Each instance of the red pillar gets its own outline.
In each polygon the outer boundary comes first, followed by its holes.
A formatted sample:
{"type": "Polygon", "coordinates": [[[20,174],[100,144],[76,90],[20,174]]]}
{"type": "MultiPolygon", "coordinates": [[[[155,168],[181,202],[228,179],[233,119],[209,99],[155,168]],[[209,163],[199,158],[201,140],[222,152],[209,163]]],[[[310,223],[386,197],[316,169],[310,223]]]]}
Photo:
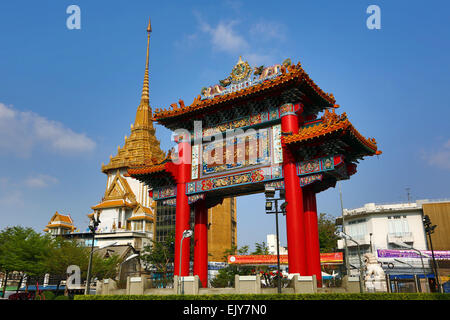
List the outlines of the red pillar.
{"type": "Polygon", "coordinates": [[[186,193],[186,183],[190,180],[191,162],[190,158],[191,156],[191,148],[190,141],[186,135],[182,138],[179,138],[178,148],[179,152],[178,155],[179,159],[173,171],[176,176],[177,185],[176,206],[175,237],[175,244],[174,275],[185,276],[189,275],[190,247],[190,238],[184,238],[182,246],[182,256],[180,262],[180,251],[182,235],[184,231],[190,229],[190,207],[186,193]],[[181,274],[180,271],[180,263],[181,265],[181,274]]]}
{"type": "MultiPolygon", "coordinates": [[[[295,160],[290,149],[283,143],[283,170],[285,186],[286,200],[287,204],[286,209],[286,223],[287,235],[288,253],[289,273],[298,273],[301,275],[307,275],[306,250],[303,205],[303,196],[299,178],[297,172],[295,160]]],[[[280,107],[281,117],[281,128],[283,133],[288,133],[290,132],[294,134],[298,133],[298,117],[295,111],[293,104],[286,104],[280,107]]]]}
{"type": "Polygon", "coordinates": [[[320,250],[318,228],[317,208],[316,203],[316,195],[314,191],[311,187],[306,187],[303,189],[304,201],[304,207],[306,238],[307,257],[308,275],[316,275],[317,282],[318,286],[322,287],[322,280],[320,258],[320,250]]]}
{"type": "Polygon", "coordinates": [[[195,203],[195,216],[194,239],[194,275],[198,275],[204,289],[207,287],[208,273],[208,250],[207,227],[207,209],[205,205],[205,201],[200,200],[195,203]]]}

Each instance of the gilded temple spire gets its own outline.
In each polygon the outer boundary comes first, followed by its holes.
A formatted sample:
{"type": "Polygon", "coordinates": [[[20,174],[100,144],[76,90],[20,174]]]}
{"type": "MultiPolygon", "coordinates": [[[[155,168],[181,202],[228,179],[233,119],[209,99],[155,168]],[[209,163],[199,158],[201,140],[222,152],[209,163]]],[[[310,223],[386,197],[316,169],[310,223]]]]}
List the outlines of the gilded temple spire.
{"type": "Polygon", "coordinates": [[[152,30],[151,27],[151,22],[149,18],[149,20],[147,29],[148,39],[147,45],[146,64],[145,71],[144,80],[141,98],[141,104],[144,103],[149,104],[149,49],[150,35],[152,30]]]}
{"type": "Polygon", "coordinates": [[[147,47],[146,62],[144,78],[143,86],[142,90],[141,99],[136,115],[135,124],[134,122],[134,127],[149,127],[153,128],[153,124],[151,120],[152,115],[152,111],[149,102],[149,51],[150,35],[152,30],[151,27],[151,22],[149,18],[149,22],[147,28],[147,47]]]}
{"type": "Polygon", "coordinates": [[[145,72],[143,85],[140,104],[137,108],[135,122],[131,126],[131,133],[129,137],[126,137],[124,146],[121,149],[119,145],[116,157],[110,157],[110,163],[102,166],[102,171],[106,172],[113,169],[137,166],[149,161],[161,161],[165,156],[164,152],[160,149],[160,142],[156,139],[152,119],[152,110],[149,101],[149,52],[150,34],[152,30],[149,18],[147,29],[147,48],[145,72]]]}

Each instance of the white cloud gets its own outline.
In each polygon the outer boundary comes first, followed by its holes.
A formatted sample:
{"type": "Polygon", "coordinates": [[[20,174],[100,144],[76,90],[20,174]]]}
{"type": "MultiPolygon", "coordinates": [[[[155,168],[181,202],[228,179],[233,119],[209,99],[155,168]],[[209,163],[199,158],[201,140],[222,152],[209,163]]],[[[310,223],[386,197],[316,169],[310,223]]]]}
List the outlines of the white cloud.
{"type": "Polygon", "coordinates": [[[245,60],[248,61],[251,66],[258,66],[263,65],[267,66],[276,61],[275,57],[273,55],[265,53],[265,54],[254,53],[250,52],[247,52],[242,56],[245,57],[245,60]]]}
{"type": "Polygon", "coordinates": [[[91,151],[95,148],[95,142],[83,133],[76,133],[59,122],[47,119],[33,112],[24,112],[16,110],[11,106],[6,106],[0,102],[0,153],[9,154],[14,154],[23,157],[29,156],[32,152],[33,148],[48,148],[53,151],[62,154],[69,154],[86,152],[91,151]]]}
{"type": "Polygon", "coordinates": [[[253,39],[257,41],[282,41],[286,40],[285,25],[275,22],[268,21],[264,21],[253,24],[250,28],[249,32],[253,39]]]}
{"type": "Polygon", "coordinates": [[[450,170],[450,139],[447,141],[437,150],[425,152],[422,153],[423,158],[427,161],[429,165],[444,169],[450,170]]]}
{"type": "Polygon", "coordinates": [[[284,24],[273,21],[264,21],[248,25],[240,26],[240,22],[236,20],[228,21],[220,21],[215,25],[210,24],[204,19],[200,13],[195,11],[194,14],[198,22],[200,31],[185,37],[184,42],[192,47],[194,42],[200,41],[199,35],[203,34],[208,36],[208,40],[213,50],[219,51],[231,54],[235,56],[241,56],[253,66],[268,65],[279,63],[280,55],[277,48],[274,43],[286,40],[286,28],[284,24]]]}
{"type": "Polygon", "coordinates": [[[217,26],[213,27],[204,21],[199,19],[201,30],[211,36],[211,42],[214,49],[234,54],[240,53],[245,50],[250,46],[245,39],[234,31],[233,28],[237,23],[237,21],[223,22],[219,22],[217,26]]]}
{"type": "Polygon", "coordinates": [[[32,176],[25,180],[25,185],[31,188],[42,188],[58,183],[58,179],[54,177],[48,175],[42,174],[37,174],[39,175],[32,176]]]}
{"type": "MultiPolygon", "coordinates": [[[[0,216],[2,213],[3,209],[5,210],[9,208],[15,208],[24,206],[24,197],[23,193],[19,190],[11,190],[6,192],[2,192],[2,194],[0,197],[0,216]]],[[[3,212],[3,214],[7,214],[7,212],[3,212]]]]}

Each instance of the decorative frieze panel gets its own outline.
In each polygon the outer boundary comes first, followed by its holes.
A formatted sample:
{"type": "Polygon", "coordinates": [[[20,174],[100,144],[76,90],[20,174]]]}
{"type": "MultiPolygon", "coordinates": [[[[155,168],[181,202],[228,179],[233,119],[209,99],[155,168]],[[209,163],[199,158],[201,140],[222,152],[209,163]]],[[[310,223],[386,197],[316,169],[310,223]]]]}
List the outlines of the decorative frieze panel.
{"type": "MultiPolygon", "coordinates": [[[[300,177],[300,186],[303,187],[317,181],[321,181],[323,177],[323,174],[314,174],[303,177],[300,177]]],[[[278,190],[283,189],[285,188],[284,181],[285,180],[280,180],[276,181],[272,181],[265,184],[265,187],[273,187],[278,190]]]]}
{"type": "Polygon", "coordinates": [[[197,194],[189,196],[188,197],[188,202],[189,204],[193,204],[198,201],[200,200],[204,200],[206,198],[206,194],[204,193],[200,194],[197,194]]]}
{"type": "Polygon", "coordinates": [[[336,167],[343,163],[343,156],[340,155],[336,156],[332,156],[321,158],[301,162],[297,164],[297,175],[301,176],[317,172],[321,172],[335,170],[335,166],[336,167]]]}
{"type": "Polygon", "coordinates": [[[295,108],[294,104],[290,103],[289,103],[282,105],[280,108],[280,117],[282,117],[286,115],[295,115],[295,108]]]}
{"type": "Polygon", "coordinates": [[[186,190],[187,194],[191,194],[195,193],[208,191],[230,187],[238,185],[242,185],[277,179],[283,178],[281,165],[276,167],[268,167],[251,170],[243,172],[236,174],[232,174],[218,177],[203,179],[187,183],[187,188],[186,190]]]}
{"type": "MultiPolygon", "coordinates": [[[[231,173],[224,175],[203,178],[186,183],[186,192],[189,196],[189,203],[193,203],[200,199],[204,199],[205,192],[242,185],[260,183],[276,186],[276,188],[284,188],[282,164],[273,165],[271,166],[250,169],[236,173],[231,173]],[[198,195],[198,197],[193,197],[193,195],[198,195]]],[[[317,181],[321,181],[325,172],[331,173],[339,179],[347,177],[346,168],[344,164],[343,156],[337,155],[305,161],[297,164],[297,173],[300,178],[300,184],[302,187],[317,181]]],[[[176,195],[176,186],[169,186],[162,188],[153,190],[153,200],[164,200],[166,204],[174,202],[176,195]]]]}
{"type": "Polygon", "coordinates": [[[280,115],[279,108],[275,106],[272,106],[260,112],[255,112],[249,115],[230,121],[224,122],[212,127],[204,128],[202,131],[203,137],[210,137],[219,134],[224,133],[228,130],[232,130],[236,129],[241,128],[241,129],[265,123],[265,122],[274,121],[280,119],[280,115]]]}
{"type": "MultiPolygon", "coordinates": [[[[188,194],[192,194],[204,192],[241,185],[273,181],[283,179],[283,175],[282,164],[241,172],[236,174],[232,174],[209,178],[201,179],[187,183],[186,192],[188,194]]],[[[297,173],[300,178],[301,186],[307,185],[315,181],[322,180],[323,177],[322,172],[333,172],[337,169],[341,170],[343,162],[343,156],[337,155],[302,162],[297,164],[297,173]]]]}
{"type": "Polygon", "coordinates": [[[176,197],[176,186],[169,186],[167,187],[156,189],[153,190],[153,200],[157,200],[169,198],[176,197]]]}

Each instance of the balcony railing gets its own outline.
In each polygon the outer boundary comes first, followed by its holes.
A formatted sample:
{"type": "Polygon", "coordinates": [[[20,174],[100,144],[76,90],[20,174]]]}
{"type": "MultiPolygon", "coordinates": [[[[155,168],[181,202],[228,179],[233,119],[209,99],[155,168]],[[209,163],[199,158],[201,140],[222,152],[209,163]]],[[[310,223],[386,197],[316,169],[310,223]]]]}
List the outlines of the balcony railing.
{"type": "MultiPolygon", "coordinates": [[[[370,245],[370,235],[360,235],[358,236],[352,236],[353,240],[357,242],[360,246],[370,245]]],[[[339,239],[337,245],[338,243],[338,249],[342,249],[345,248],[345,240],[343,239],[339,239]]],[[[347,247],[356,247],[357,245],[356,243],[350,240],[347,240],[347,247]]]]}
{"type": "Polygon", "coordinates": [[[412,232],[400,232],[396,233],[388,233],[387,238],[388,243],[394,243],[399,242],[410,243],[414,242],[414,238],[412,232]]]}

